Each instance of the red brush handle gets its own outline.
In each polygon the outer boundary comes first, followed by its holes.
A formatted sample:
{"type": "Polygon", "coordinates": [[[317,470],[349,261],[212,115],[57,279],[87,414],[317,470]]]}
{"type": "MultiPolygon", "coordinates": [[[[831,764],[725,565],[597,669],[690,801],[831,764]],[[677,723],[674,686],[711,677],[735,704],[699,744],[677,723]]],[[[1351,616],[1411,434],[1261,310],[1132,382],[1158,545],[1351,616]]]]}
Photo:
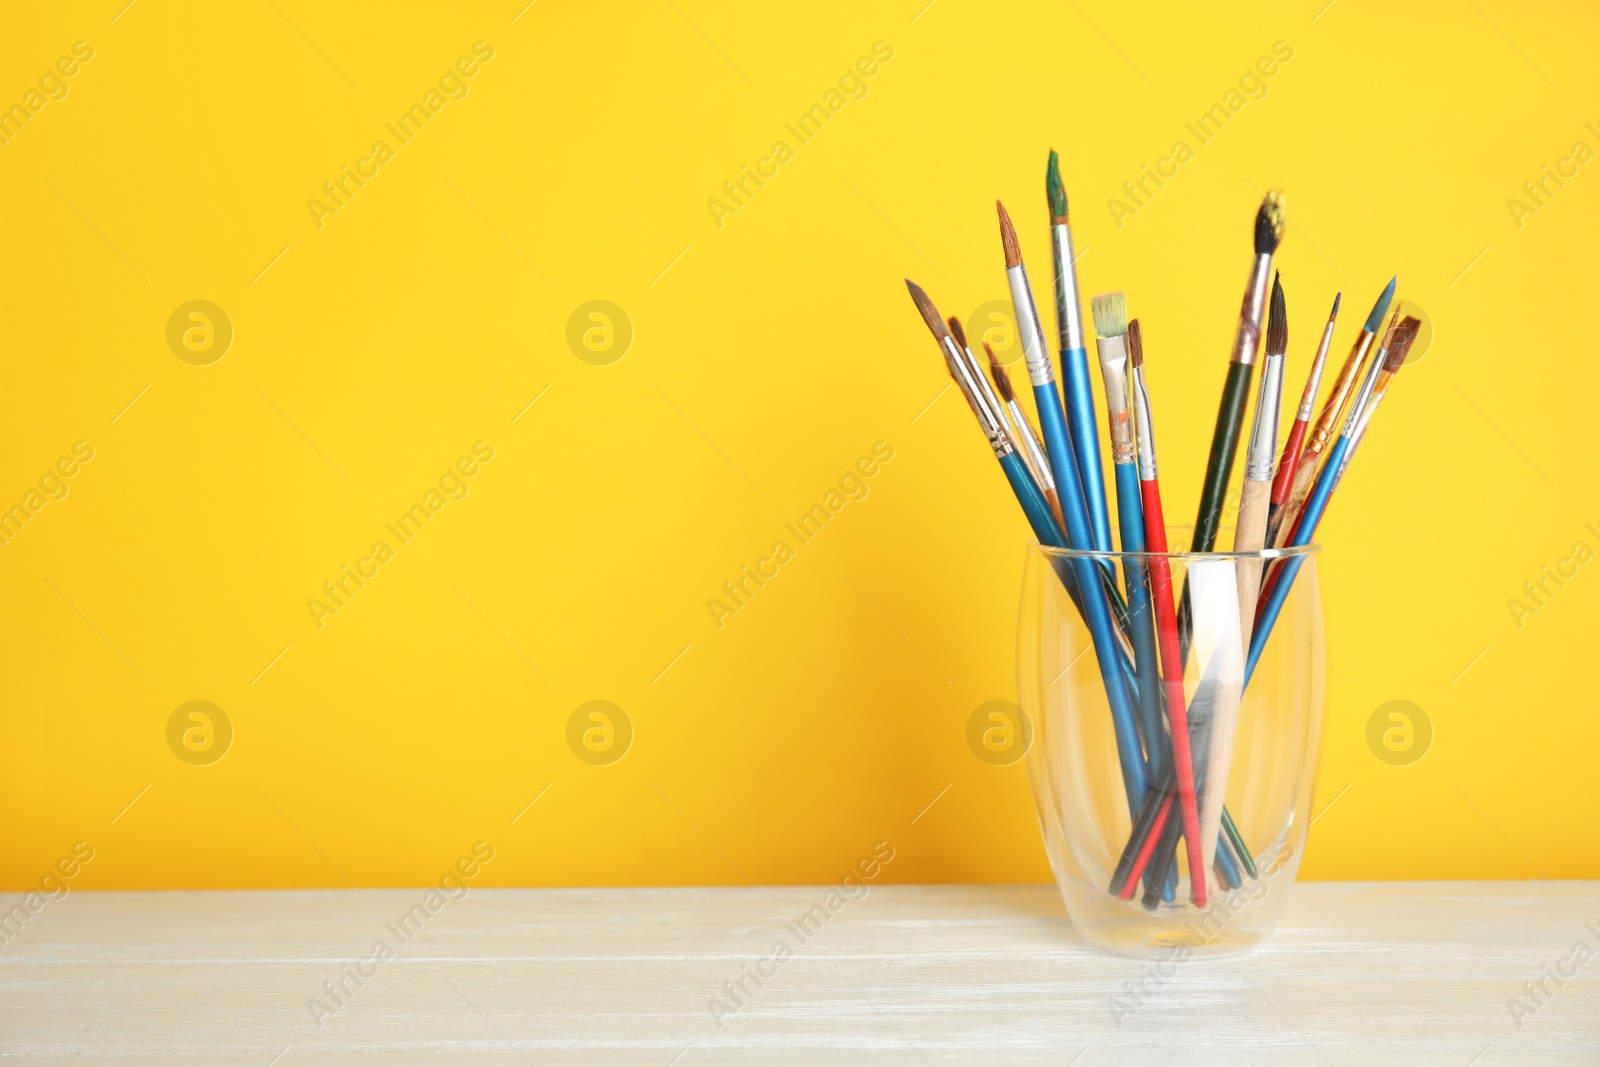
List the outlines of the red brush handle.
{"type": "Polygon", "coordinates": [[[1303,443],[1310,421],[1297,418],[1293,423],[1279,463],[1278,470],[1272,488],[1270,503],[1274,508],[1281,508],[1287,501],[1291,493],[1295,473],[1302,451],[1303,443]]]}
{"type": "MultiPolygon", "coordinates": [[[[1158,636],[1184,836],[1187,843],[1192,900],[1197,907],[1204,907],[1207,899],[1205,866],[1203,862],[1191,748],[1183,679],[1183,663],[1173,596],[1172,580],[1159,482],[1153,479],[1140,482],[1147,552],[1151,553],[1150,568],[1151,597],[1155,606],[1158,636]]],[[[1150,840],[1159,835],[1152,833],[1139,859],[1140,874],[1135,874],[1128,882],[1129,891],[1136,885],[1149,858],[1150,840]]]]}

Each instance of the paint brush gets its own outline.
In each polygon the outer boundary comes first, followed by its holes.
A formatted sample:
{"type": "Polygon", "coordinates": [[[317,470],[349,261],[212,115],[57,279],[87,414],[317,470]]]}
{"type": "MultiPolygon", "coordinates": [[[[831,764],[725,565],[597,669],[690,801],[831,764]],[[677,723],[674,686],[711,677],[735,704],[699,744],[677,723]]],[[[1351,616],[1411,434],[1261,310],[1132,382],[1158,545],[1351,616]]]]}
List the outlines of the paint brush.
{"type": "Polygon", "coordinates": [[[1372,394],[1358,420],[1350,447],[1336,476],[1335,489],[1343,478],[1351,458],[1363,439],[1369,423],[1381,401],[1386,395],[1395,377],[1403,366],[1410,350],[1420,332],[1420,320],[1408,316],[1400,321],[1381,361],[1381,368],[1377,374],[1372,394]]]}
{"type": "Polygon", "coordinates": [[[1292,489],[1294,477],[1303,448],[1337,318],[1342,294],[1337,293],[1330,314],[1310,369],[1297,413],[1286,440],[1272,488],[1265,543],[1275,545],[1277,531],[1292,489]]]}
{"type": "Polygon", "coordinates": [[[1158,630],[1165,699],[1183,832],[1188,848],[1191,900],[1199,908],[1207,903],[1205,867],[1201,857],[1199,823],[1181,655],[1179,647],[1168,547],[1161,497],[1151,405],[1144,380],[1142,330],[1137,318],[1128,322],[1127,337],[1130,381],[1136,432],[1137,465],[1145,530],[1145,549],[1151,554],[1149,567],[1150,595],[1158,630]]]}
{"type": "MultiPolygon", "coordinates": [[[[1270,304],[1261,387],[1258,393],[1254,424],[1248,452],[1239,514],[1236,525],[1234,548],[1235,553],[1257,553],[1264,547],[1268,505],[1274,479],[1274,465],[1288,337],[1286,302],[1280,279],[1275,276],[1270,304]]],[[[1258,556],[1238,561],[1238,576],[1243,640],[1247,647],[1261,580],[1262,559],[1258,556]]]]}
{"type": "MultiPolygon", "coordinates": [[[[1093,297],[1091,307],[1105,392],[1114,472],[1121,552],[1139,554],[1146,550],[1144,524],[1135,446],[1135,428],[1129,390],[1126,300],[1121,291],[1093,297]]],[[[1138,558],[1126,556],[1122,559],[1137,677],[1140,721],[1151,778],[1160,778],[1169,762],[1168,743],[1163,725],[1158,659],[1149,594],[1148,567],[1138,558]]]]}
{"type": "MultiPolygon", "coordinates": [[[[1261,580],[1261,557],[1256,553],[1262,548],[1273,476],[1285,357],[1288,339],[1286,302],[1280,278],[1275,276],[1271,295],[1261,385],[1257,396],[1254,425],[1247,454],[1241,502],[1235,533],[1234,552],[1251,554],[1235,560],[1238,608],[1238,654],[1248,647],[1261,580]]],[[[1240,689],[1219,684],[1209,735],[1209,743],[1200,804],[1202,856],[1208,858],[1215,854],[1238,717],[1240,689]]]]}
{"type": "MultiPolygon", "coordinates": [[[[1213,551],[1243,423],[1259,343],[1273,259],[1284,232],[1285,220],[1283,195],[1275,190],[1266,193],[1256,215],[1253,238],[1254,256],[1241,309],[1207,463],[1191,547],[1196,553],[1213,551]]],[[[1191,629],[1186,575],[1185,594],[1179,607],[1180,638],[1186,643],[1191,629]]]]}
{"type": "Polygon", "coordinates": [[[979,385],[981,374],[975,379],[964,350],[957,342],[927,295],[917,284],[906,278],[906,284],[916,306],[940,347],[948,371],[968,403],[1008,479],[1030,524],[1041,543],[1055,547],[1065,547],[1065,537],[1056,525],[1041,491],[1034,482],[1010,437],[1001,407],[991,402],[979,385]]]}
{"type": "MultiPolygon", "coordinates": [[[[996,201],[1007,279],[1013,305],[1015,322],[1033,390],[1038,421],[1060,500],[1070,547],[1085,550],[1097,550],[1082,486],[1073,475],[1078,467],[1050,360],[1044,345],[1042,326],[1015,229],[1003,203],[996,201]]],[[[1119,631],[1125,635],[1129,629],[1128,613],[1117,590],[1114,569],[1107,560],[1100,560],[1100,572],[1119,631]]]]}
{"type": "Polygon", "coordinates": [[[1364,360],[1375,340],[1395,291],[1398,277],[1393,277],[1375,303],[1344,364],[1310,434],[1309,439],[1298,463],[1288,500],[1281,513],[1273,545],[1278,548],[1287,541],[1317,478],[1318,461],[1329,444],[1364,360]]]}
{"type": "Polygon", "coordinates": [[[1111,537],[1086,339],[1081,315],[1067,197],[1060,174],[1058,155],[1052,148],[1047,165],[1046,186],[1050,214],[1057,321],[1068,429],[1074,444],[1076,467],[1092,528],[1095,549],[1111,551],[1111,537]]]}
{"type": "MultiPolygon", "coordinates": [[[[1330,450],[1289,542],[1291,547],[1302,547],[1311,543],[1334,490],[1347,467],[1376,407],[1370,403],[1379,376],[1387,373],[1386,389],[1403,364],[1421,326],[1419,319],[1407,316],[1394,327],[1385,349],[1376,356],[1348,412],[1341,435],[1330,450]]],[[[1304,554],[1294,554],[1285,559],[1269,588],[1263,592],[1263,600],[1250,645],[1246,671],[1246,683],[1259,660],[1267,638],[1285,603],[1293,581],[1304,561],[1304,554]]]]}
{"type": "MultiPolygon", "coordinates": [[[[974,360],[969,370],[967,358],[924,290],[907,278],[907,287],[920,314],[939,345],[950,372],[972,408],[1040,543],[1049,547],[1068,548],[1068,538],[1056,524],[1041,491],[1035,483],[1005,429],[1002,409],[991,405],[979,383],[981,379],[974,360]]],[[[1073,558],[1071,568],[1109,701],[1124,784],[1131,811],[1136,815],[1146,793],[1146,776],[1137,731],[1110,612],[1101,589],[1098,569],[1085,557],[1073,558]]],[[[1087,531],[1079,497],[1075,518],[1080,536],[1087,531]]]]}
{"type": "MultiPolygon", "coordinates": [[[[1058,491],[1042,443],[1016,398],[1015,391],[1006,368],[1002,365],[989,345],[984,341],[983,346],[989,361],[990,372],[1000,398],[1006,409],[1028,466],[1038,482],[1060,525],[1065,529],[1065,521],[1061,513],[1058,491]]],[[[952,331],[958,324],[958,320],[951,318],[952,331]]],[[[965,346],[964,337],[958,333],[957,340],[965,346]]]]}

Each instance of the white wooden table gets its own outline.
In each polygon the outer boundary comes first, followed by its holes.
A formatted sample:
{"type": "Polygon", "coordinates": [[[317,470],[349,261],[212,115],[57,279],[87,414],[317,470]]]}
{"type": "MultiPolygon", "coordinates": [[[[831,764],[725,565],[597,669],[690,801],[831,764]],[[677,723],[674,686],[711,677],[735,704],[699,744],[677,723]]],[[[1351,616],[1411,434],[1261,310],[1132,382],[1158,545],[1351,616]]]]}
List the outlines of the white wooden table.
{"type": "Polygon", "coordinates": [[[716,1021],[707,1003],[756,966],[778,938],[799,942],[784,926],[822,900],[824,889],[472,890],[395,934],[396,918],[422,901],[423,891],[75,893],[47,905],[0,949],[0,1063],[100,1065],[410,1065],[842,1063],[1125,1064],[1550,1064],[1600,1061],[1600,883],[1307,883],[1296,886],[1278,934],[1257,953],[1221,962],[1187,962],[1118,1027],[1110,1003],[1147,965],[1092,952],[1073,932],[1053,887],[877,887],[845,906],[783,963],[759,964],[768,973],[733,1012],[716,1021]],[[380,940],[395,948],[393,959],[362,963],[380,940]],[[1538,1008],[1515,1022],[1507,1003],[1512,996],[1538,1008]],[[1530,1000],[1524,983],[1543,979],[1550,996],[1530,1000]],[[1571,954],[1580,940],[1597,955],[1581,964],[1571,954]],[[329,1009],[314,1022],[312,997],[329,1009]]]}

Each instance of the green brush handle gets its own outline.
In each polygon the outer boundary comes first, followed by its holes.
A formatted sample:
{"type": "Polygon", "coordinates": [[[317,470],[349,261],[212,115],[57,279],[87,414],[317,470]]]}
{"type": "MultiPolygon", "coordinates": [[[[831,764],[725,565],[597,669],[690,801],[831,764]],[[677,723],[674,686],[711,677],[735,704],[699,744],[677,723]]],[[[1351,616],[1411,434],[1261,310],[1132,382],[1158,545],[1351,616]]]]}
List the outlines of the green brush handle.
{"type": "MultiPolygon", "coordinates": [[[[1231,362],[1225,382],[1214,431],[1191,547],[1194,552],[1210,552],[1214,548],[1229,482],[1242,431],[1253,371],[1253,365],[1231,362]]],[[[1186,574],[1177,619],[1182,659],[1186,662],[1192,629],[1187,575],[1186,574]]]]}
{"type": "Polygon", "coordinates": [[[1204,480],[1191,549],[1198,552],[1210,552],[1214,547],[1228,486],[1244,423],[1253,370],[1251,364],[1230,363],[1221,399],[1204,480]]]}

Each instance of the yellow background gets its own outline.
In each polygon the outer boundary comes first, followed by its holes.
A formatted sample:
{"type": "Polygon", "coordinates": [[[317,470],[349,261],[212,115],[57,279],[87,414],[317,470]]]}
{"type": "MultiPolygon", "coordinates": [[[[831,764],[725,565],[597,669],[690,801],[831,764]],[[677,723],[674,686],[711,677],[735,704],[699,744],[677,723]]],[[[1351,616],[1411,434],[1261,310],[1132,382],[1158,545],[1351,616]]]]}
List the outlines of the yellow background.
{"type": "Polygon", "coordinates": [[[1170,519],[1189,521],[1244,280],[1259,189],[1284,188],[1291,226],[1280,256],[1291,312],[1291,397],[1336,289],[1346,294],[1335,363],[1390,273],[1435,322],[1433,348],[1401,377],[1324,529],[1330,699],[1306,875],[1319,878],[1598,877],[1593,652],[1600,566],[1588,564],[1519,629],[1506,602],[1600,525],[1592,418],[1600,164],[1590,163],[1519,227],[1506,202],[1600,123],[1596,16],[1574,5],[1444,2],[1409,9],[1357,0],[1279,5],[935,4],[473,3],[354,12],[296,0],[217,5],[108,1],[12,8],[0,46],[0,102],[18,101],[80,39],[95,55],[0,153],[0,503],[9,508],[79,439],[96,455],[0,554],[5,650],[0,678],[0,869],[6,889],[29,886],[80,839],[96,848],[77,887],[378,886],[430,882],[481,838],[497,848],[482,884],[780,883],[834,879],[881,839],[897,850],[886,881],[1048,880],[1023,765],[988,767],[964,742],[973,708],[1014,694],[1012,642],[1025,527],[901,285],[909,274],[951,315],[1005,296],[992,200],[1006,198],[1048,303],[1042,171],[1049,146],[1062,152],[1085,294],[1122,287],[1146,327],[1170,519]],[[480,439],[495,457],[345,608],[317,629],[305,604],[480,439]],[[881,440],[895,455],[829,526],[719,630],[706,604],[881,440]],[[320,229],[306,205],[479,40],[495,57],[320,229]],[[1280,40],[1294,57],[1138,214],[1115,225],[1107,205],[1280,40]],[[635,739],[620,763],[590,767],[566,746],[567,717],[592,698],[625,708],[635,739]],[[1421,762],[1390,767],[1366,747],[1368,715],[1395,698],[1423,707],[1436,736],[1421,762]],[[195,698],[223,707],[236,735],[220,763],[191,767],[166,746],[168,716],[195,698]],[[165,342],[168,316],[191,298],[223,307],[236,335],[220,362],[189,366],[165,342]],[[625,308],[635,336],[621,361],[591,366],[567,346],[568,316],[594,298],[625,308]],[[784,131],[880,40],[894,55],[807,145],[784,131]],[[782,138],[795,156],[720,228],[706,202],[782,138]]]}

